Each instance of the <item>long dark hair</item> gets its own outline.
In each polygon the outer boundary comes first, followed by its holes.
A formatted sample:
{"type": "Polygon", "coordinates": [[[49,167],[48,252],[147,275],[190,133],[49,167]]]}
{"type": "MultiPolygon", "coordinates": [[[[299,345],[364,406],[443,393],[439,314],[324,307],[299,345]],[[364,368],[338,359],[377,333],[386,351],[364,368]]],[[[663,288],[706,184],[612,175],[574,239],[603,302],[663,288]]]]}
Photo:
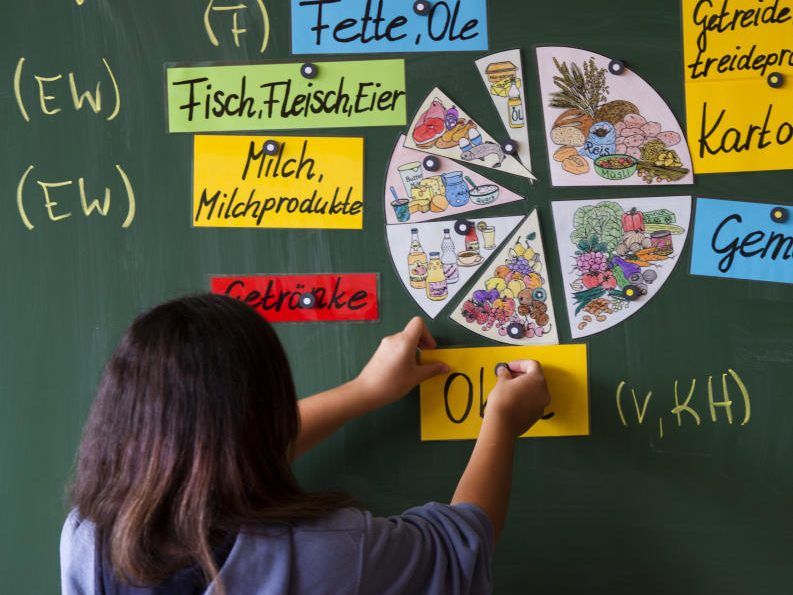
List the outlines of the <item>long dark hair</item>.
{"type": "Polygon", "coordinates": [[[167,302],[139,316],[127,330],[106,367],[81,442],[72,499],[81,516],[93,522],[109,548],[113,569],[122,580],[136,585],[156,585],[187,564],[200,564],[208,581],[217,580],[218,570],[212,558],[212,546],[247,524],[259,522],[291,522],[320,516],[354,503],[344,494],[303,492],[292,473],[289,452],[300,430],[296,394],[287,357],[272,327],[248,306],[227,296],[200,295],[167,302]]]}

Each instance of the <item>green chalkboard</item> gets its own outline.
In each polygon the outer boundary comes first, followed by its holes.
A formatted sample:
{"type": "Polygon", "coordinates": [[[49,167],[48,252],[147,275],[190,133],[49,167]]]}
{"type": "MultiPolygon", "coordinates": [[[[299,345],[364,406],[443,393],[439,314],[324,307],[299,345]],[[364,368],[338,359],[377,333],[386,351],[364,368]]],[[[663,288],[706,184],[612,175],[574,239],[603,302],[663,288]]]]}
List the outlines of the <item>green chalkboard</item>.
{"type": "MultiPolygon", "coordinates": [[[[192,138],[167,134],[163,64],[290,59],[288,1],[266,0],[272,28],[267,51],[260,53],[263,29],[258,19],[244,21],[250,31],[236,48],[229,32],[218,28],[215,47],[203,27],[206,3],[171,0],[48,0],[35,2],[3,2],[0,11],[0,185],[0,250],[4,285],[0,301],[0,570],[4,594],[58,592],[58,537],[66,509],[64,493],[82,426],[102,367],[127,323],[141,310],[173,296],[207,289],[209,273],[381,272],[382,314],[379,324],[280,326],[279,332],[288,349],[302,395],[340,383],[356,373],[383,334],[391,333],[418,311],[395,277],[384,244],[382,180],[399,128],[326,130],[322,133],[366,137],[366,204],[363,231],[215,230],[190,227],[192,138]],[[69,72],[82,90],[102,81],[103,102],[98,115],[88,105],[76,112],[69,91],[69,72]],[[113,194],[108,214],[83,215],[79,200],[79,178],[95,198],[106,185],[113,194]],[[20,178],[32,165],[27,186],[34,229],[28,230],[18,214],[16,193],[20,178]],[[55,212],[72,216],[49,222],[37,181],[69,184],[50,188],[55,212]],[[128,215],[122,170],[134,189],[137,209],[131,225],[122,227],[128,215]],[[51,96],[46,116],[38,104],[36,76],[61,79],[43,83],[51,96]],[[18,83],[30,113],[26,122],[14,98],[15,75],[24,57],[18,83]],[[117,107],[108,65],[119,87],[117,107]]],[[[590,338],[591,437],[523,441],[518,448],[510,521],[495,558],[495,593],[784,593],[793,585],[793,398],[792,286],[690,277],[687,252],[662,292],[645,308],[619,326],[590,338]],[[721,408],[714,424],[707,403],[708,375],[719,397],[722,373],[738,371],[751,396],[751,420],[743,427],[744,407],[737,402],[732,425],[721,408]],[[615,389],[624,380],[641,401],[653,390],[641,425],[628,399],[624,426],[615,405],[615,389]],[[697,380],[691,404],[699,416],[673,414],[675,380],[683,397],[697,380]],[[661,438],[657,418],[666,419],[661,438]]],[[[499,207],[495,215],[524,213],[538,207],[553,271],[559,271],[550,214],[551,199],[632,196],[618,189],[556,189],[549,186],[532,44],[576,45],[625,60],[659,90],[682,121],[684,103],[679,8],[670,0],[524,2],[492,0],[489,7],[490,50],[523,47],[536,184],[495,173],[497,180],[528,197],[526,202],[499,207]]],[[[471,442],[420,444],[417,395],[352,424],[297,464],[305,485],[346,489],[382,515],[420,503],[449,498],[470,452],[471,442]]],[[[501,127],[472,62],[480,53],[407,55],[409,115],[435,84],[462,102],[487,130],[501,127]]],[[[790,203],[790,172],[701,176],[690,190],[695,195],[790,203]]],[[[483,345],[487,343],[441,316],[430,326],[443,345],[483,345]]],[[[660,195],[669,191],[655,186],[628,191],[636,195],[660,195]]],[[[563,342],[569,340],[564,310],[557,308],[563,342]]],[[[552,289],[560,297],[563,289],[556,275],[552,289]]]]}

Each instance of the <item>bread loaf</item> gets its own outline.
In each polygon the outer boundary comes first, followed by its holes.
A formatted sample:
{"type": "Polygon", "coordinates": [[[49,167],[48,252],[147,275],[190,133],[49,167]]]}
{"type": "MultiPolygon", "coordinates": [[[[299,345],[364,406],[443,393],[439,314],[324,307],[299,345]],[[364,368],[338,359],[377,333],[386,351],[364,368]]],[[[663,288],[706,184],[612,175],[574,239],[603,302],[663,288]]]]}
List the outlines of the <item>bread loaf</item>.
{"type": "Polygon", "coordinates": [[[511,61],[504,61],[502,62],[497,62],[489,64],[486,68],[485,72],[490,83],[498,83],[504,80],[516,78],[517,68],[511,61]]]}
{"type": "Polygon", "coordinates": [[[551,132],[551,138],[554,143],[561,145],[582,146],[586,139],[590,129],[594,123],[594,119],[580,110],[571,108],[566,110],[559,115],[553,125],[551,132]]]}
{"type": "Polygon", "coordinates": [[[579,126],[573,125],[567,125],[563,126],[556,126],[551,131],[551,138],[552,142],[558,145],[566,145],[574,147],[579,147],[584,145],[586,139],[586,135],[579,126]]]}
{"type": "Polygon", "coordinates": [[[590,168],[588,163],[582,156],[577,155],[566,158],[562,163],[562,166],[565,171],[577,175],[583,174],[588,172],[590,168]]]}
{"type": "Polygon", "coordinates": [[[577,149],[573,146],[565,145],[556,150],[553,155],[553,159],[559,162],[563,162],[567,158],[578,155],[577,149]]]}
{"type": "Polygon", "coordinates": [[[553,127],[560,126],[572,125],[580,127],[585,135],[589,134],[589,130],[595,121],[591,116],[578,109],[571,108],[566,110],[560,114],[554,122],[553,127]]]}
{"type": "Polygon", "coordinates": [[[605,121],[615,125],[624,119],[628,114],[638,114],[639,110],[634,104],[629,101],[623,100],[614,100],[601,105],[596,112],[595,116],[598,121],[605,121]]]}

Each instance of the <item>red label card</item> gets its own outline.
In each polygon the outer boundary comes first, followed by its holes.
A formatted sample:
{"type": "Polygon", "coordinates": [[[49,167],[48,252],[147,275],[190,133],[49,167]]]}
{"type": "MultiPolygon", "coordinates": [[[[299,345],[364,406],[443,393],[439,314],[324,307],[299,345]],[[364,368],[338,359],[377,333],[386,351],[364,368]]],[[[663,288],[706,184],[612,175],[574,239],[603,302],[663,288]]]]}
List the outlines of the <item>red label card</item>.
{"type": "Polygon", "coordinates": [[[271,323],[292,322],[363,321],[375,321],[379,320],[378,291],[378,275],[373,273],[354,274],[322,274],[300,275],[212,276],[210,280],[212,293],[228,295],[248,304],[271,323]]]}

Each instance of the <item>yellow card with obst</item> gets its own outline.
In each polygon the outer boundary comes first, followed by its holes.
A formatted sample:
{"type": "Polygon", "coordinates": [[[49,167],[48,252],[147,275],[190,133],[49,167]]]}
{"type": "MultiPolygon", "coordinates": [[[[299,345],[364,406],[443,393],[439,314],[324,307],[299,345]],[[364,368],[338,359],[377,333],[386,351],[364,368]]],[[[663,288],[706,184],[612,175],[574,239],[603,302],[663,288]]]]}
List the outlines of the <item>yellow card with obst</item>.
{"type": "Polygon", "coordinates": [[[443,349],[421,352],[421,363],[444,362],[449,368],[449,373],[435,377],[420,385],[421,441],[472,439],[477,437],[481,427],[487,396],[496,383],[495,368],[497,364],[524,359],[534,359],[542,364],[552,401],[545,413],[554,415],[539,421],[522,437],[581,436],[590,434],[589,415],[587,348],[585,344],[481,348],[443,349]]]}
{"type": "Polygon", "coordinates": [[[194,139],[193,206],[193,226],[198,227],[223,227],[361,229],[363,222],[363,188],[364,138],[333,137],[259,136],[225,135],[196,135],[194,139]]]}

